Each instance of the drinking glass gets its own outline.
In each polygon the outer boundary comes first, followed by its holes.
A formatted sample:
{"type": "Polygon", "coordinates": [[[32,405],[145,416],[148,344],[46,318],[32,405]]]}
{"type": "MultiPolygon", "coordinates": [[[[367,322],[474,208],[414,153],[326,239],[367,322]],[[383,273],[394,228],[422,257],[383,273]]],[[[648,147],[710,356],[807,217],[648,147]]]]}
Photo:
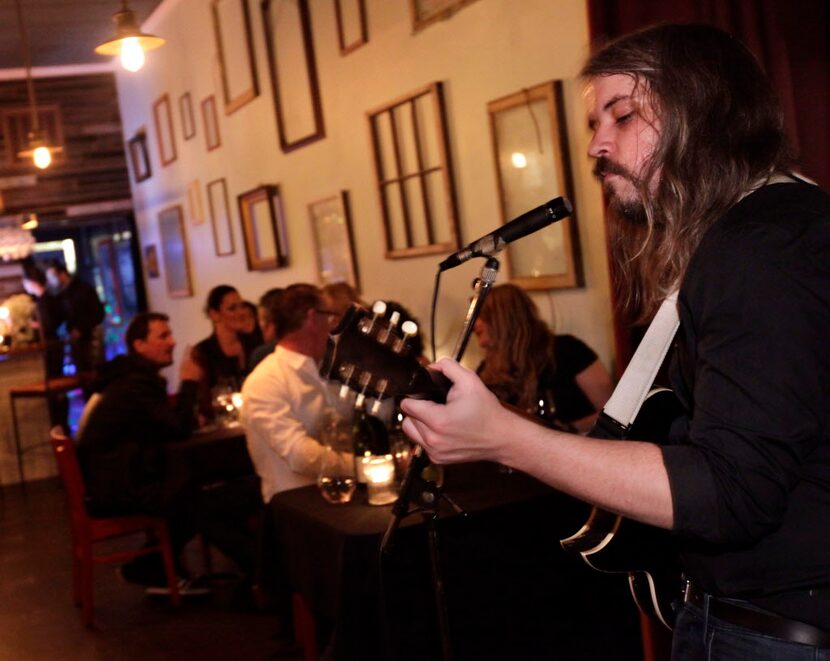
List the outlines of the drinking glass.
{"type": "Polygon", "coordinates": [[[320,493],[328,502],[336,504],[346,503],[350,501],[356,488],[354,458],[352,450],[351,427],[350,420],[332,408],[324,410],[320,430],[320,441],[324,448],[317,483],[320,493]]]}

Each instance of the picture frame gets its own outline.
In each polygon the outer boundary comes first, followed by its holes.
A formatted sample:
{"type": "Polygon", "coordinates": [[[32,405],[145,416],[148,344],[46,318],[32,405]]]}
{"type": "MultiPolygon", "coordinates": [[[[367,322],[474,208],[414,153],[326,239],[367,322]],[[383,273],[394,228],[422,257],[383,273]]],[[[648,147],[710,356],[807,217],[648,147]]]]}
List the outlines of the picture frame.
{"type": "Polygon", "coordinates": [[[347,190],[309,203],[308,208],[313,236],[319,283],[324,284],[339,282],[345,282],[352,286],[355,290],[359,290],[358,276],[354,251],[348,194],[347,190]]]}
{"type": "Polygon", "coordinates": [[[282,2],[278,0],[263,0],[261,5],[270,78],[273,94],[280,147],[286,153],[302,147],[325,137],[325,132],[318,78],[315,59],[308,0],[297,0],[293,2],[282,2]]]}
{"type": "Polygon", "coordinates": [[[201,193],[198,179],[194,179],[187,185],[187,195],[189,216],[192,224],[199,225],[203,223],[205,219],[201,193]]]}
{"type": "Polygon", "coordinates": [[[196,126],[191,96],[188,91],[179,97],[179,108],[182,126],[182,135],[184,140],[189,140],[195,137],[196,133],[196,126]]]}
{"type": "Polygon", "coordinates": [[[146,130],[143,126],[133,137],[128,140],[128,151],[134,179],[137,184],[150,178],[152,174],[150,159],[147,144],[146,130]]]}
{"type": "Polygon", "coordinates": [[[365,0],[334,0],[340,52],[341,56],[345,56],[360,47],[368,43],[368,29],[365,5],[365,0]]]}
{"type": "Polygon", "coordinates": [[[218,56],[225,115],[229,115],[259,96],[256,64],[252,42],[251,23],[247,0],[213,0],[211,8],[218,56]]]}
{"type": "Polygon", "coordinates": [[[212,181],[207,184],[206,189],[216,256],[218,257],[231,255],[235,253],[235,244],[226,182],[223,177],[212,181]]]}
{"type": "Polygon", "coordinates": [[[410,10],[413,28],[414,33],[435,22],[448,19],[459,10],[476,1],[477,0],[409,0],[410,10]]]}
{"type": "Polygon", "coordinates": [[[156,244],[147,244],[144,249],[144,257],[145,271],[149,279],[156,279],[160,277],[160,273],[157,249],[156,244]]]}
{"type": "Polygon", "coordinates": [[[174,128],[169,95],[165,93],[156,100],[153,105],[153,114],[156,133],[156,137],[160,160],[162,167],[166,167],[177,159],[177,154],[174,128]]]}
{"type": "Polygon", "coordinates": [[[273,270],[288,265],[288,256],[285,226],[279,189],[277,185],[262,185],[238,196],[239,209],[245,247],[248,270],[253,271],[273,270]]]}
{"type": "Polygon", "coordinates": [[[171,298],[184,298],[193,296],[193,290],[189,262],[189,252],[186,238],[182,208],[179,204],[166,208],[158,213],[159,232],[161,243],[161,249],[168,294],[171,298]]]}
{"type": "MultiPolygon", "coordinates": [[[[503,222],[508,221],[556,196],[563,196],[573,200],[573,179],[571,170],[561,81],[549,81],[487,103],[503,222]]],[[[567,288],[581,286],[583,279],[576,213],[536,233],[532,241],[518,241],[508,247],[505,259],[508,277],[514,283],[529,290],[567,288]]]]}
{"type": "Polygon", "coordinates": [[[215,150],[221,146],[221,138],[219,130],[218,117],[216,106],[215,96],[212,94],[202,100],[201,105],[203,120],[205,128],[205,144],[208,152],[215,150]]]}

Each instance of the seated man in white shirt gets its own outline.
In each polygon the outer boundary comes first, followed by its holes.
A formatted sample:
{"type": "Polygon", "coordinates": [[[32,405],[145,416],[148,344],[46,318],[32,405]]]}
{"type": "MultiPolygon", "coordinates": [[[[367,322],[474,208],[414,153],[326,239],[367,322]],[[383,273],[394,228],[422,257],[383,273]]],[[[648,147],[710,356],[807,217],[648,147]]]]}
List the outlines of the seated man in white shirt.
{"type": "Polygon", "coordinates": [[[324,409],[329,405],[327,383],[318,375],[319,364],[325,352],[326,341],[334,320],[331,299],[312,284],[295,284],[285,290],[275,310],[275,322],[279,333],[276,350],[260,362],[246,380],[242,389],[244,403],[241,418],[245,428],[249,453],[261,480],[263,500],[267,503],[278,492],[311,484],[316,480],[325,449],[318,440],[318,431],[324,409]]]}

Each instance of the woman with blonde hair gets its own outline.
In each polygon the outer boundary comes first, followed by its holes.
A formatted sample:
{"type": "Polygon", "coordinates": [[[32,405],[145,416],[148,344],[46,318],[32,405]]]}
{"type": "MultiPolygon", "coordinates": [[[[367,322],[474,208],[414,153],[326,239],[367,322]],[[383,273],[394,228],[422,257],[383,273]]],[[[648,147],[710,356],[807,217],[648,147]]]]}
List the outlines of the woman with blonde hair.
{"type": "Polygon", "coordinates": [[[588,432],[613,389],[610,377],[594,351],[573,335],[555,335],[540,317],[536,306],[527,294],[515,285],[507,284],[495,287],[490,291],[473,329],[486,357],[477,370],[483,382],[504,402],[535,415],[550,425],[588,432]]]}

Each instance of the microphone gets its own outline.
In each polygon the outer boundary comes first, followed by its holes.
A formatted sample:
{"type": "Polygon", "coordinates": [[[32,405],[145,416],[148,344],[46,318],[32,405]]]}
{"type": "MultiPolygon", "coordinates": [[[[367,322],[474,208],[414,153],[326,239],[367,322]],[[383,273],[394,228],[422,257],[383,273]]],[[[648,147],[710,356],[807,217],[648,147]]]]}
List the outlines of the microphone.
{"type": "Polygon", "coordinates": [[[451,255],[439,264],[439,271],[444,271],[455,267],[474,257],[491,256],[502,250],[505,245],[537,231],[572,214],[573,208],[569,200],[563,197],[558,197],[542,205],[525,213],[490,233],[471,243],[463,249],[451,255]]]}

